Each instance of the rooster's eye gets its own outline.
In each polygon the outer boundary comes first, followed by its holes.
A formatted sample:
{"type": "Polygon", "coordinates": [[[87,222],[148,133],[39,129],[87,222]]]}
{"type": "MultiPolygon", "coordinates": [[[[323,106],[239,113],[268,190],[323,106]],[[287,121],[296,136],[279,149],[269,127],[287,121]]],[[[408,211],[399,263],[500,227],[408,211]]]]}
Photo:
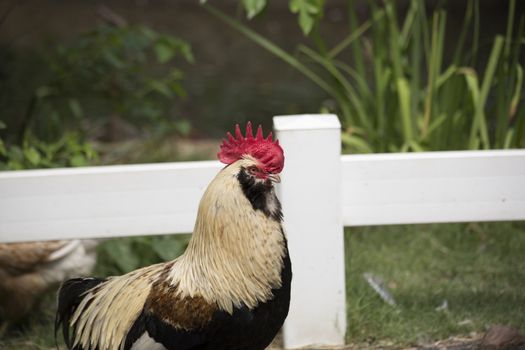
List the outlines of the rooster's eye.
{"type": "Polygon", "coordinates": [[[253,175],[257,174],[258,170],[256,166],[251,166],[247,168],[248,172],[253,175]]]}

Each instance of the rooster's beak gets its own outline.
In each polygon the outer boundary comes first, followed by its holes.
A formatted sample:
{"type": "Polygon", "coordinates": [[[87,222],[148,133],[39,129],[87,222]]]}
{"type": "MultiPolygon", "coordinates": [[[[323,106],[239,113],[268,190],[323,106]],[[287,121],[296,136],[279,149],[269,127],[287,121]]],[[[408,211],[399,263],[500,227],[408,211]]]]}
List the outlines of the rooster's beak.
{"type": "Polygon", "coordinates": [[[279,175],[277,174],[269,174],[268,177],[272,182],[276,183],[280,183],[281,181],[281,179],[279,175]]]}

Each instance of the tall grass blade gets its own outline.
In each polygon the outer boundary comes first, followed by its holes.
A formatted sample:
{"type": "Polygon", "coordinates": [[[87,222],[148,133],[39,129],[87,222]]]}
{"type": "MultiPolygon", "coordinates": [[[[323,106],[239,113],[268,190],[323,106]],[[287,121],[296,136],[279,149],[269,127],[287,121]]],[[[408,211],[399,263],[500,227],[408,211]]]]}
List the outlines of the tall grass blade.
{"type": "MultiPolygon", "coordinates": [[[[481,145],[486,149],[490,148],[488,133],[485,116],[484,115],[484,109],[487,98],[493,79],[494,75],[503,46],[504,40],[502,36],[497,36],[494,42],[493,46],[485,72],[485,73],[481,87],[478,93],[473,94],[473,98],[475,106],[475,121],[474,121],[471,133],[471,145],[475,144],[472,139],[478,131],[481,138],[481,145]]],[[[467,83],[473,92],[473,84],[472,80],[467,78],[467,83]]],[[[476,79],[476,90],[477,88],[477,77],[476,79]]]]}
{"type": "Polygon", "coordinates": [[[401,30],[400,36],[401,40],[401,47],[405,50],[408,46],[411,36],[418,32],[413,30],[415,23],[417,19],[418,11],[418,5],[416,0],[411,0],[410,7],[404,21],[403,26],[401,30]]]}
{"type": "Polygon", "coordinates": [[[371,28],[374,23],[379,21],[383,18],[384,14],[384,10],[380,10],[373,14],[372,19],[364,22],[358,27],[353,30],[338,44],[331,49],[328,54],[329,57],[333,58],[335,57],[358,39],[363,36],[366,31],[371,28]]]}
{"type": "Polygon", "coordinates": [[[472,20],[473,14],[474,2],[475,0],[469,0],[467,6],[464,18],[459,37],[455,50],[452,62],[456,65],[460,65],[460,60],[463,52],[466,36],[472,20]]]}
{"type": "Polygon", "coordinates": [[[430,63],[430,49],[431,35],[429,31],[429,27],[428,20],[426,13],[425,1],[419,1],[420,24],[420,30],[422,34],[423,42],[423,52],[425,56],[425,61],[430,63]]]}
{"type": "Polygon", "coordinates": [[[484,107],[493,79],[494,73],[498,64],[504,41],[503,36],[497,35],[493,45],[487,66],[485,70],[485,74],[483,80],[480,93],[480,102],[484,107]]]}
{"type": "Polygon", "coordinates": [[[343,72],[349,75],[353,80],[357,86],[357,89],[361,98],[370,102],[373,103],[373,98],[372,93],[368,84],[367,76],[359,73],[359,72],[343,62],[335,60],[333,62],[335,66],[343,72]]]}
{"type": "Polygon", "coordinates": [[[310,48],[300,45],[299,50],[323,66],[341,85],[344,89],[346,96],[351,102],[356,111],[361,124],[367,131],[370,135],[374,133],[374,129],[370,123],[368,116],[364,107],[354,88],[344,76],[336,67],[333,62],[329,59],[320,55],[310,48]]]}
{"type": "MultiPolygon", "coordinates": [[[[340,43],[346,44],[346,42],[351,43],[352,52],[354,60],[354,64],[359,74],[363,76],[365,74],[364,59],[360,41],[354,39],[361,36],[364,32],[365,28],[369,28],[370,27],[362,27],[363,29],[359,30],[358,25],[358,18],[355,9],[355,4],[354,0],[348,0],[347,2],[350,32],[351,34],[347,38],[353,37],[351,41],[344,40],[340,43]]],[[[333,57],[330,52],[326,55],[330,58],[334,58],[333,57]]],[[[341,48],[345,46],[337,45],[341,48]]]]}
{"type": "Polygon", "coordinates": [[[457,73],[457,67],[454,65],[450,65],[441,75],[440,74],[436,80],[435,85],[436,89],[438,89],[442,87],[445,83],[457,73]]]}
{"type": "Polygon", "coordinates": [[[509,3],[509,12],[507,22],[507,26],[505,40],[504,57],[507,59],[510,55],[511,46],[512,42],[512,32],[514,25],[514,18],[516,2],[515,0],[510,0],[509,3]]]}
{"type": "Polygon", "coordinates": [[[326,92],[333,96],[337,96],[337,92],[324,80],[318,75],[307,67],[297,59],[267,39],[242,24],[211,5],[205,4],[203,6],[208,12],[247,37],[274,55],[278,57],[303,74],[315,83],[326,92]]]}
{"type": "Polygon", "coordinates": [[[521,96],[523,92],[523,69],[522,67],[519,63],[516,67],[516,83],[513,96],[512,96],[507,116],[510,122],[514,119],[516,115],[517,109],[521,96]]]}
{"type": "Polygon", "coordinates": [[[404,140],[407,142],[413,141],[414,137],[412,127],[412,122],[410,112],[410,104],[411,106],[410,98],[410,94],[409,85],[406,79],[402,78],[397,80],[397,86],[399,102],[400,113],[402,121],[402,125],[404,137],[404,140]]]}
{"type": "Polygon", "coordinates": [[[386,97],[389,84],[392,78],[392,71],[390,67],[383,65],[380,57],[374,57],[374,67],[375,89],[375,99],[374,104],[376,108],[377,122],[377,129],[379,137],[378,143],[380,151],[385,151],[387,142],[387,124],[386,109],[387,101],[386,97]]]}
{"type": "Polygon", "coordinates": [[[521,148],[525,147],[525,108],[522,106],[520,109],[519,107],[515,117],[516,123],[515,128],[514,147],[521,147],[521,148]]]}
{"type": "Polygon", "coordinates": [[[428,68],[428,72],[427,95],[426,95],[423,119],[421,130],[421,139],[425,139],[427,135],[429,123],[430,123],[433,107],[435,90],[436,88],[436,80],[439,74],[441,67],[445,22],[444,13],[440,11],[434,14],[432,26],[432,32],[431,51],[430,60],[428,68]]]}
{"type": "Polygon", "coordinates": [[[409,141],[407,145],[408,145],[408,150],[412,150],[416,152],[424,152],[425,150],[421,145],[414,140],[410,140],[412,141],[409,141]]]}
{"type": "Polygon", "coordinates": [[[480,7],[479,0],[478,1],[474,1],[474,24],[472,40],[471,51],[471,55],[470,66],[474,66],[477,60],[477,54],[479,46],[479,39],[480,17],[480,7]]]}
{"type": "Polygon", "coordinates": [[[419,117],[419,102],[421,94],[421,80],[423,65],[422,58],[424,46],[421,29],[422,18],[420,18],[426,14],[422,14],[419,0],[413,0],[411,5],[414,9],[414,16],[412,28],[412,36],[410,44],[410,57],[411,61],[409,64],[409,70],[411,77],[409,81],[410,85],[411,105],[410,104],[411,116],[417,124],[419,117]]]}
{"type": "Polygon", "coordinates": [[[448,116],[444,113],[442,113],[436,118],[435,118],[429,126],[428,131],[428,135],[431,135],[434,131],[439,129],[444,122],[446,121],[447,117],[448,116]]]}
{"type": "Polygon", "coordinates": [[[512,147],[512,143],[514,134],[514,130],[513,129],[509,129],[507,133],[505,139],[503,147],[503,149],[508,149],[512,147]]]}
{"type": "Polygon", "coordinates": [[[341,140],[343,144],[343,145],[355,150],[360,153],[373,153],[373,149],[368,145],[368,143],[361,138],[357,136],[350,135],[347,133],[342,132],[341,136],[341,140]]]}
{"type": "Polygon", "coordinates": [[[390,36],[389,49],[396,79],[399,79],[403,77],[403,73],[401,61],[401,47],[399,37],[399,33],[395,11],[393,4],[389,0],[385,6],[386,13],[388,20],[389,32],[390,36]]]}
{"type": "Polygon", "coordinates": [[[480,92],[478,80],[476,73],[473,69],[469,68],[463,68],[460,72],[464,74],[469,90],[471,97],[472,103],[474,107],[474,115],[471,124],[471,130],[469,140],[469,149],[477,149],[480,142],[479,137],[480,122],[483,118],[483,114],[482,105],[480,101],[480,92]]]}

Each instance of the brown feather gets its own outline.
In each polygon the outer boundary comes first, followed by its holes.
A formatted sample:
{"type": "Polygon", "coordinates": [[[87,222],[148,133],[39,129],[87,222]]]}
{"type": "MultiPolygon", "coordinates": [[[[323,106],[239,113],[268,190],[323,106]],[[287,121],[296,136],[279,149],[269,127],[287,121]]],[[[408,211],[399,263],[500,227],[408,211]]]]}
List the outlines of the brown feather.
{"type": "Polygon", "coordinates": [[[182,297],[177,291],[177,286],[173,286],[164,280],[154,284],[151,290],[145,305],[146,312],[155,315],[165,322],[177,329],[182,329],[189,330],[200,329],[207,325],[211,320],[214,312],[218,309],[216,305],[208,302],[201,296],[188,297],[182,297]]]}

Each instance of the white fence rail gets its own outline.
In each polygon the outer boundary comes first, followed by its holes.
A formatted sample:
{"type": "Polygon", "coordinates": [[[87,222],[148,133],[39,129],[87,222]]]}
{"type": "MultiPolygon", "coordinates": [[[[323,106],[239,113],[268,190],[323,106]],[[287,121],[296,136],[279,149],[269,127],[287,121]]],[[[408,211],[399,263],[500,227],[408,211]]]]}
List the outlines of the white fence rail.
{"type": "Polygon", "coordinates": [[[504,151],[470,151],[356,155],[342,156],[343,172],[343,223],[347,226],[423,223],[519,220],[525,219],[525,150],[506,150],[504,151]]]}
{"type": "Polygon", "coordinates": [[[17,171],[0,173],[0,241],[6,242],[57,239],[109,237],[178,233],[188,233],[193,231],[199,200],[208,184],[222,166],[218,162],[212,161],[171,163],[40,170],[17,171]]]}
{"type": "MultiPolygon", "coordinates": [[[[285,325],[284,339],[287,349],[310,344],[342,344],[346,330],[343,237],[343,226],[444,222],[525,220],[525,150],[458,152],[435,152],[411,154],[340,155],[340,125],[335,116],[309,116],[274,117],[274,126],[285,151],[286,161],[280,192],[294,270],[291,310],[285,325]]],[[[192,232],[199,199],[208,183],[221,167],[217,161],[192,162],[4,172],[0,173],[0,242],[183,233],[192,232]]]]}

